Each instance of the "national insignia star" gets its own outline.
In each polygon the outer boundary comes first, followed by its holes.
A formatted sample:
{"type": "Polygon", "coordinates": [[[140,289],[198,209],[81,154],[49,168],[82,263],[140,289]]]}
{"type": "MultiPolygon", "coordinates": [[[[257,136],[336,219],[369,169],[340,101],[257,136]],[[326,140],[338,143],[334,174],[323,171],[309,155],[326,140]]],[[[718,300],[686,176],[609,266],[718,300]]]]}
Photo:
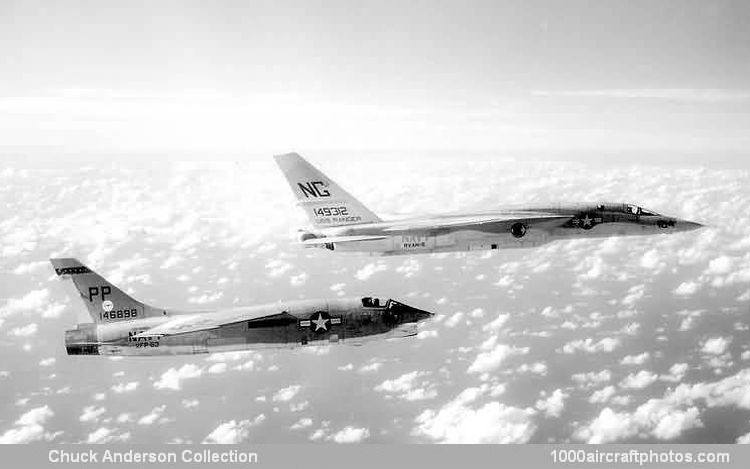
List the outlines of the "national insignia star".
{"type": "Polygon", "coordinates": [[[330,320],[326,318],[325,318],[319,313],[317,319],[313,319],[312,321],[315,325],[315,331],[317,331],[322,328],[325,332],[327,329],[326,323],[330,320]]]}

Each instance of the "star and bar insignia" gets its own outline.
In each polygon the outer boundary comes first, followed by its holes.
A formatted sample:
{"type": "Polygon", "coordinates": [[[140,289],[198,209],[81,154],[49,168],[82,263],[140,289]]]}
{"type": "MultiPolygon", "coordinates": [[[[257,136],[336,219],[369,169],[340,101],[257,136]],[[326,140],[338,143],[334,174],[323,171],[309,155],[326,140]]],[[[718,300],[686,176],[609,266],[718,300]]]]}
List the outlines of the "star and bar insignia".
{"type": "Polygon", "coordinates": [[[299,320],[299,327],[309,327],[313,332],[320,333],[327,332],[331,326],[343,323],[341,317],[332,317],[327,312],[319,311],[312,314],[308,320],[299,320]]]}

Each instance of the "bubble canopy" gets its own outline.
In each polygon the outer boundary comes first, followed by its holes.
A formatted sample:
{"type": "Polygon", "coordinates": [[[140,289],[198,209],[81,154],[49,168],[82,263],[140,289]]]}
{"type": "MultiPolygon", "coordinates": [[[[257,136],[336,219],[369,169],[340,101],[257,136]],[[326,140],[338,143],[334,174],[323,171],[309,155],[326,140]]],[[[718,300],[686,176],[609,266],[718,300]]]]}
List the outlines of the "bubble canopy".
{"type": "Polygon", "coordinates": [[[657,212],[650,210],[644,208],[633,204],[598,204],[597,209],[601,211],[616,212],[642,216],[660,216],[657,212]]]}

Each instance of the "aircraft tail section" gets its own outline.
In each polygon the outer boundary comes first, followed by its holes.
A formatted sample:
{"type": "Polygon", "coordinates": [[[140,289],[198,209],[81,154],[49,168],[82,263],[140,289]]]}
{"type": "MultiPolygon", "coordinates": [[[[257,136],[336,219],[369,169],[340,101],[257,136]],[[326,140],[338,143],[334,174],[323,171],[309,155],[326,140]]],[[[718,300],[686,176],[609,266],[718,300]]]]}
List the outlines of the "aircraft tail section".
{"type": "Polygon", "coordinates": [[[275,156],[276,161],[286,178],[297,199],[298,203],[306,212],[313,225],[317,228],[377,222],[380,218],[310,163],[296,153],[290,153],[275,156]]]}
{"type": "Polygon", "coordinates": [[[54,258],[50,260],[58,276],[71,279],[87,308],[89,314],[95,323],[107,323],[132,320],[158,316],[166,316],[168,311],[154,308],[133,298],[118,288],[76,259],[72,258],[54,258]]]}

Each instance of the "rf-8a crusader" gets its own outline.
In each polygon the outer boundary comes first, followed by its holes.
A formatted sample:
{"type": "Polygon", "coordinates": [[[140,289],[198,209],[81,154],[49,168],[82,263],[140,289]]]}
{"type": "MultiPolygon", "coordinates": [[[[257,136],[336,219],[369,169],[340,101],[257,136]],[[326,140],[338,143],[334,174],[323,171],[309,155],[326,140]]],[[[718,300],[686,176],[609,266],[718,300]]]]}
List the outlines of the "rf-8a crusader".
{"type": "Polygon", "coordinates": [[[405,337],[417,335],[417,322],[433,317],[432,313],[408,306],[392,299],[383,300],[373,297],[325,300],[309,300],[205,312],[190,312],[152,307],[134,299],[77,260],[70,258],[50,259],[57,275],[72,280],[92,319],[92,323],[78,324],[76,328],[65,332],[66,347],[68,355],[108,355],[139,356],[193,354],[275,347],[291,347],[311,344],[344,343],[359,344],[369,339],[396,337],[405,337]]]}
{"type": "Polygon", "coordinates": [[[400,220],[383,220],[295,152],[275,157],[300,205],[305,211],[313,226],[311,230],[301,230],[300,243],[306,247],[317,247],[346,252],[363,252],[375,255],[399,255],[421,253],[536,247],[556,240],[670,233],[694,230],[703,226],[697,223],[662,215],[635,205],[623,203],[573,203],[542,207],[502,208],[485,212],[436,215],[400,220]]]}

